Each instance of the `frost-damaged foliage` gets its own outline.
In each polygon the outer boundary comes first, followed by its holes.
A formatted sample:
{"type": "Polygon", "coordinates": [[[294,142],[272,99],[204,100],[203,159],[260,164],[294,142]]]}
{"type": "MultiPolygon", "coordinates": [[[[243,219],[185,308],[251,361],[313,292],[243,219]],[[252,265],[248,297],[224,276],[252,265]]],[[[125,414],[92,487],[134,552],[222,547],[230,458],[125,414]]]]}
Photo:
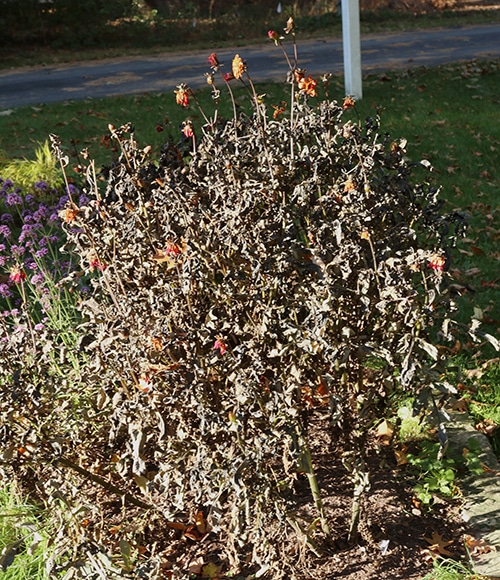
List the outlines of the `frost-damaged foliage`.
{"type": "MultiPolygon", "coordinates": [[[[449,247],[464,226],[461,214],[441,215],[437,189],[427,180],[425,164],[407,162],[404,141],[395,141],[380,132],[378,118],[353,122],[353,101],[323,101],[313,108],[308,98],[315,94],[315,82],[293,68],[291,114],[281,119],[271,118],[256,96],[254,115],[239,114],[227,121],[212,119],[196,136],[190,123],[183,129],[187,139],[180,146],[166,143],[157,162],[148,160],[148,151],[136,145],[131,127],[109,128],[123,151],[119,161],[95,178],[90,164],[84,191],[89,201],[80,208],[72,198],[63,214],[69,239],[66,249],[80,256],[82,270],[93,275],[91,296],[80,301],[79,350],[83,359],[78,378],[66,385],[76,417],[67,425],[68,402],[62,425],[47,405],[58,383],[41,384],[31,413],[41,427],[37,450],[32,451],[39,478],[67,499],[76,496],[87,523],[79,529],[75,542],[95,564],[97,546],[103,539],[96,515],[63,473],[74,472],[86,482],[122,496],[124,504],[144,510],[173,537],[181,532],[192,541],[215,536],[226,542],[222,558],[236,570],[245,560],[263,575],[268,568],[273,578],[292,577],[280,553],[280,538],[291,530],[306,536],[312,548],[333,536],[324,513],[310,451],[308,427],[312,418],[339,443],[345,466],[351,470],[355,490],[349,536],[355,540],[360,496],[369,484],[362,453],[367,431],[380,416],[392,392],[402,389],[421,397],[439,384],[438,351],[431,336],[450,337],[452,304],[446,286],[449,247]],[[294,501],[295,480],[306,475],[320,522],[316,527],[300,521],[294,501]],[[53,449],[54,463],[36,461],[44,446],[53,449]]],[[[132,575],[131,545],[124,535],[119,546],[124,570],[132,575]]],[[[179,104],[188,105],[192,93],[182,84],[176,93],[179,104]]],[[[188,560],[169,556],[170,570],[186,570],[188,560]]],[[[246,64],[235,58],[234,76],[246,74],[246,64]]],[[[22,361],[12,378],[25,388],[22,361]]],[[[55,152],[61,155],[60,144],[54,139],[55,152]]]]}

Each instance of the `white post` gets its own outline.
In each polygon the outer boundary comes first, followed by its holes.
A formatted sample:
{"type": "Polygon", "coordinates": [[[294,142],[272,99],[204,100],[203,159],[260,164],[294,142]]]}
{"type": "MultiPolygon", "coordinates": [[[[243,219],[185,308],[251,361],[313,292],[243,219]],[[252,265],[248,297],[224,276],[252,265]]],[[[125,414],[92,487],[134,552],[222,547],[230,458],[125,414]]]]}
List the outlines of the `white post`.
{"type": "Polygon", "coordinates": [[[362,82],[361,59],[360,25],[359,4],[359,0],[341,0],[341,8],[343,39],[344,67],[345,87],[346,95],[351,95],[356,99],[362,99],[362,82]]]}

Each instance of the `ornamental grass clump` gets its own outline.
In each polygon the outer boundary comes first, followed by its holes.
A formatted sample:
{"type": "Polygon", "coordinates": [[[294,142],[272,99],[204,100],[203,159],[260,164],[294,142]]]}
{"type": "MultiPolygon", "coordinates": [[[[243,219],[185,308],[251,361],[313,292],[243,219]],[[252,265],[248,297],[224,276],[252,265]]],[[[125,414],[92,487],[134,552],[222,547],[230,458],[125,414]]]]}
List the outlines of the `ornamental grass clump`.
{"type": "MultiPolygon", "coordinates": [[[[113,553],[114,563],[88,558],[88,569],[131,575],[148,567],[150,578],[184,576],[197,555],[207,555],[209,539],[219,540],[217,555],[223,569],[235,572],[245,566],[263,577],[296,577],[283,549],[291,530],[316,553],[339,536],[355,541],[369,479],[363,452],[368,432],[383,414],[395,392],[405,391],[420,400],[448,387],[441,382],[437,338],[452,338],[452,301],[447,288],[449,249],[465,227],[461,214],[443,215],[427,162],[408,162],[403,140],[383,134],[377,116],[360,123],[351,96],[341,102],[317,97],[318,82],[298,67],[296,45],[290,58],[277,32],[268,35],[285,52],[289,66],[290,101],[273,104],[257,93],[244,60],[236,54],[230,73],[223,74],[216,54],[210,55],[208,77],[216,106],[199,128],[187,118],[179,143],[166,142],[157,161],[149,159],[151,148],[137,145],[132,126],[108,127],[121,152],[120,159],[97,175],[91,161],[85,175],[83,204],[71,196],[62,215],[66,239],[65,250],[78,257],[81,276],[89,280],[89,295],[78,298],[78,353],[84,362],[65,389],[78,395],[80,423],[72,421],[72,432],[48,419],[51,411],[41,404],[38,446],[53,446],[53,461],[36,462],[39,489],[53,500],[60,493],[81,517],[79,525],[69,518],[81,554],[113,553]],[[319,440],[339,454],[353,483],[353,500],[342,529],[331,529],[312,450],[319,440]],[[133,519],[136,536],[124,531],[118,542],[106,540],[100,523],[114,496],[121,497],[122,520],[133,519]],[[216,110],[224,87],[232,98],[231,82],[246,84],[254,109],[246,115],[233,99],[233,118],[221,119],[216,110]],[[294,497],[303,482],[309,487],[316,521],[304,521],[294,497]],[[160,544],[140,549],[145,536],[158,537],[160,544]],[[95,489],[103,489],[106,502],[95,489]]],[[[177,105],[198,107],[194,92],[182,83],[175,92],[177,105]]],[[[55,157],[64,160],[61,143],[52,137],[55,157]]],[[[20,362],[16,377],[22,386],[26,374],[20,362]]],[[[295,37],[293,19],[284,31],[295,37]]],[[[50,393],[40,389],[41,400],[50,393]]]]}

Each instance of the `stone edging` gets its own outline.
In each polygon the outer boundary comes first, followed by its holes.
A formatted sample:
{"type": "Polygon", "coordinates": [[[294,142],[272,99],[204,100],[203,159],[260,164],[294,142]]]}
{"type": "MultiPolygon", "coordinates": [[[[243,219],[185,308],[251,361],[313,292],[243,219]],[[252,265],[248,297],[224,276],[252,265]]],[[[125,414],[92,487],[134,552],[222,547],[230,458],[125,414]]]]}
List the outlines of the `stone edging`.
{"type": "Polygon", "coordinates": [[[464,448],[469,446],[471,439],[477,443],[481,451],[478,459],[490,470],[479,476],[475,475],[464,479],[461,486],[464,496],[464,503],[462,511],[462,517],[471,527],[475,533],[475,538],[496,549],[484,554],[471,554],[474,565],[474,572],[492,579],[500,579],[500,465],[493,451],[486,435],[476,430],[472,421],[467,413],[452,413],[453,422],[446,424],[449,440],[449,446],[448,453],[451,457],[462,454],[464,448]]]}

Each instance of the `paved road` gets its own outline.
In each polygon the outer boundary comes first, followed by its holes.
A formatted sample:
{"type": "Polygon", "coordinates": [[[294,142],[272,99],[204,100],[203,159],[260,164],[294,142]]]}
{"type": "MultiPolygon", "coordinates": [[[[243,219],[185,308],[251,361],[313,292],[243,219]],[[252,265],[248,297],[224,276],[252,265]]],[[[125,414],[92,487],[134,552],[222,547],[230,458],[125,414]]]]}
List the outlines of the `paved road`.
{"type": "MultiPolygon", "coordinates": [[[[120,94],[134,94],[150,92],[171,92],[179,83],[184,82],[193,87],[206,84],[204,73],[208,71],[207,54],[192,51],[183,53],[168,53],[156,56],[115,59],[67,65],[0,72],[0,111],[25,105],[105,97],[120,94]]],[[[426,65],[428,66],[474,59],[500,58],[500,24],[457,28],[367,35],[362,38],[362,60],[363,72],[399,69],[426,65]]],[[[286,64],[280,49],[270,42],[262,45],[220,50],[217,54],[228,70],[235,51],[248,62],[249,71],[254,81],[273,80],[282,80],[286,73],[286,64]]],[[[339,38],[299,42],[299,66],[307,69],[309,74],[316,75],[327,72],[342,73],[343,69],[342,42],[339,38]]]]}

